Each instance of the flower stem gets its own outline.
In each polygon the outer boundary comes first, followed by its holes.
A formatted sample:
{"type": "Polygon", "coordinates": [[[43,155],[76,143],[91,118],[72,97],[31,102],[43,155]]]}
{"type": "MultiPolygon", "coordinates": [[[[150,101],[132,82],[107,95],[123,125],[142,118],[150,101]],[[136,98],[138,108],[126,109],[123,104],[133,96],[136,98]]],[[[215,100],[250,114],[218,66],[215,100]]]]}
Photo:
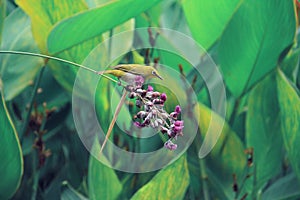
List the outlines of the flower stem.
{"type": "Polygon", "coordinates": [[[32,93],[30,99],[29,104],[29,108],[24,122],[19,136],[21,139],[22,141],[22,136],[26,133],[27,129],[31,114],[32,108],[33,108],[34,100],[36,96],[38,87],[40,83],[41,79],[43,75],[44,69],[45,71],[45,66],[43,66],[40,71],[34,85],[32,93]]]}
{"type": "Polygon", "coordinates": [[[234,122],[234,121],[238,112],[239,107],[240,103],[240,98],[239,98],[235,100],[234,107],[229,120],[229,123],[232,127],[234,122]]]}
{"type": "Polygon", "coordinates": [[[126,98],[127,92],[124,88],[123,94],[119,103],[117,107],[112,120],[109,126],[109,128],[106,135],[105,139],[102,145],[100,150],[100,154],[99,154],[100,156],[106,144],[111,133],[117,118],[117,116],[118,116],[122,106],[124,103],[126,98]]]}
{"type": "Polygon", "coordinates": [[[99,74],[98,71],[92,69],[80,64],[75,63],[71,61],[65,60],[60,58],[47,55],[35,53],[19,51],[18,51],[0,50],[0,53],[9,54],[15,54],[31,56],[40,57],[48,59],[50,59],[58,61],[65,63],[70,64],[77,67],[82,68],[88,71],[92,72],[96,74],[104,77],[116,83],[120,83],[119,82],[115,80],[104,74],[99,74]]]}
{"type": "Polygon", "coordinates": [[[202,184],[203,184],[202,186],[204,198],[206,200],[210,200],[210,198],[208,186],[208,176],[206,172],[206,167],[204,159],[199,159],[200,170],[201,174],[202,184]]]}

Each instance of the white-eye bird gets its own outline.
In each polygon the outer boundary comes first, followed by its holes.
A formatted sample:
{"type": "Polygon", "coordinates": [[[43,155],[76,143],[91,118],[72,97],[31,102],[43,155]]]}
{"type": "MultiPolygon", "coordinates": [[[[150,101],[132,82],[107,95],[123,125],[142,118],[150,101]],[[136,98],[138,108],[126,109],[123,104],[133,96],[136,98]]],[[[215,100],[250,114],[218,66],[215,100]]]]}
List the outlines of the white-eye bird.
{"type": "Polygon", "coordinates": [[[110,74],[116,77],[120,80],[124,81],[128,83],[134,83],[136,76],[141,76],[143,77],[145,81],[150,79],[153,78],[158,78],[162,80],[164,79],[159,75],[158,71],[154,68],[155,67],[145,65],[137,64],[121,64],[116,66],[115,66],[110,69],[103,71],[98,72],[98,74],[110,74]]]}

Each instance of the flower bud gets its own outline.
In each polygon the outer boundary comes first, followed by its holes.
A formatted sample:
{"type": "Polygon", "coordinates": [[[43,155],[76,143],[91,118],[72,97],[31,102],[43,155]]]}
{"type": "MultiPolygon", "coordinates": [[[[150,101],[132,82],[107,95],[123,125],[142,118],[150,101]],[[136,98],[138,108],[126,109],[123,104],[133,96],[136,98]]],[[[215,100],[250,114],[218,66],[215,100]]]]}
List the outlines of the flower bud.
{"type": "Polygon", "coordinates": [[[135,79],[135,86],[139,88],[141,88],[144,82],[144,78],[141,76],[136,76],[135,79]]]}
{"type": "Polygon", "coordinates": [[[168,133],[169,128],[168,130],[166,127],[162,126],[161,126],[160,127],[160,131],[164,134],[168,133]]]}
{"type": "Polygon", "coordinates": [[[158,92],[153,92],[152,94],[152,98],[156,98],[160,96],[160,93],[158,92]]]}
{"type": "Polygon", "coordinates": [[[144,111],[139,111],[136,116],[138,117],[136,118],[144,119],[148,113],[144,111]]]}
{"type": "Polygon", "coordinates": [[[148,85],[147,92],[152,92],[153,91],[153,87],[150,85],[148,85]]]}
{"type": "Polygon", "coordinates": [[[178,104],[175,108],[175,112],[178,114],[182,113],[181,112],[181,108],[178,104]]]}
{"type": "Polygon", "coordinates": [[[176,120],[178,116],[178,113],[176,112],[172,112],[171,114],[170,112],[170,117],[176,120]]]}
{"type": "Polygon", "coordinates": [[[134,92],[130,92],[132,93],[129,93],[128,97],[131,99],[133,99],[136,95],[136,93],[134,92]]]}
{"type": "Polygon", "coordinates": [[[143,128],[145,126],[139,122],[134,122],[134,125],[139,128],[143,128]]]}
{"type": "Polygon", "coordinates": [[[164,147],[170,150],[176,150],[177,148],[177,144],[174,144],[171,140],[167,140],[169,141],[165,142],[164,146],[166,146],[164,147]]]}
{"type": "Polygon", "coordinates": [[[160,98],[164,103],[167,99],[167,95],[164,93],[162,93],[160,97],[160,98]]]}
{"type": "Polygon", "coordinates": [[[183,126],[183,123],[185,122],[178,120],[176,121],[175,121],[174,125],[177,126],[183,126]]]}
{"type": "Polygon", "coordinates": [[[140,100],[136,100],[136,105],[139,109],[140,108],[142,107],[142,102],[140,100]]]}

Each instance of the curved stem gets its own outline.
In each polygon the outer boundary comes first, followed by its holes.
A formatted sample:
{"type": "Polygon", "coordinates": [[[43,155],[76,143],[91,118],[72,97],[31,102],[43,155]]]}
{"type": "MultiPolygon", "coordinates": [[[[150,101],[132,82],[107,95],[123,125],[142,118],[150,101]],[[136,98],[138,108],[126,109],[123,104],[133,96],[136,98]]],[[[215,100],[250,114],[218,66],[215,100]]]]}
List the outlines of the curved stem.
{"type": "Polygon", "coordinates": [[[104,74],[101,74],[97,71],[80,64],[75,63],[71,61],[70,61],[55,57],[42,54],[28,52],[18,51],[0,50],[0,53],[13,54],[25,55],[30,56],[42,57],[43,58],[50,59],[62,62],[69,64],[70,64],[77,67],[82,68],[89,71],[101,76],[102,76],[116,83],[120,83],[119,82],[115,80],[104,74]]]}
{"type": "Polygon", "coordinates": [[[203,190],[204,198],[205,200],[209,200],[210,198],[208,183],[208,176],[206,172],[206,167],[204,159],[199,159],[200,170],[202,182],[203,184],[202,188],[203,190]]]}
{"type": "Polygon", "coordinates": [[[117,107],[112,120],[109,126],[109,128],[106,135],[105,139],[102,145],[100,150],[100,154],[99,154],[100,156],[108,140],[113,128],[118,116],[122,106],[124,103],[126,98],[127,92],[124,88],[123,94],[119,103],[117,107]]]}
{"type": "Polygon", "coordinates": [[[233,126],[234,121],[238,112],[239,107],[240,103],[240,99],[241,100],[239,96],[235,101],[233,110],[230,117],[229,122],[230,125],[233,126]]]}
{"type": "Polygon", "coordinates": [[[30,120],[31,113],[38,88],[41,81],[42,76],[46,66],[43,66],[40,71],[38,76],[35,81],[33,89],[29,102],[29,109],[28,109],[26,117],[21,130],[19,137],[21,138],[21,143],[22,141],[24,136],[27,130],[28,125],[30,120]]]}

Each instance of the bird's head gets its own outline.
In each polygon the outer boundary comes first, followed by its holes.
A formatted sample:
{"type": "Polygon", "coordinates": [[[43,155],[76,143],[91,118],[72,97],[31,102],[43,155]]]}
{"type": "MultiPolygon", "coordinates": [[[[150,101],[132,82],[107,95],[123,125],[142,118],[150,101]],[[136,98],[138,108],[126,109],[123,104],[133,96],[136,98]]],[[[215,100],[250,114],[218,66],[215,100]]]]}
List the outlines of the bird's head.
{"type": "Polygon", "coordinates": [[[164,79],[161,77],[156,69],[150,66],[148,67],[147,68],[145,74],[146,74],[146,78],[149,79],[154,78],[158,78],[162,80],[164,79]]]}

